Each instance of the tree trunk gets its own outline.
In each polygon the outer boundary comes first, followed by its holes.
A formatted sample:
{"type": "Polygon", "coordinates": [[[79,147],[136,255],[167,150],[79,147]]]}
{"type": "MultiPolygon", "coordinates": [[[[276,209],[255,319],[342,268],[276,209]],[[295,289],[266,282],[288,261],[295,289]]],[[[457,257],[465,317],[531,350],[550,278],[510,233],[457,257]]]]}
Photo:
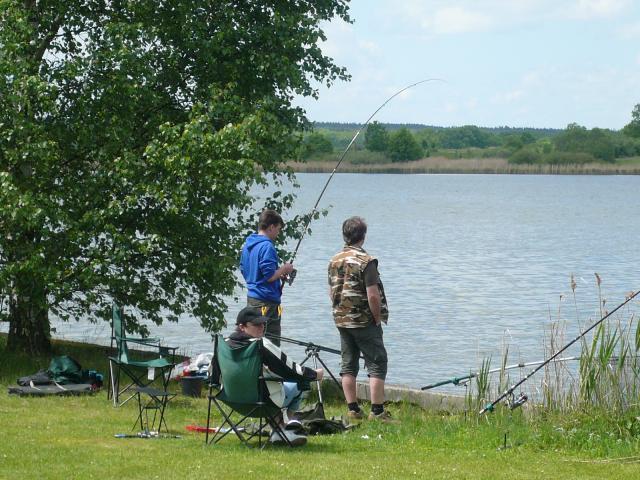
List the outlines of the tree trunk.
{"type": "Polygon", "coordinates": [[[11,297],[9,305],[9,332],[7,344],[7,350],[11,352],[19,352],[37,356],[44,356],[51,353],[50,334],[50,325],[48,315],[48,308],[45,290],[38,282],[28,282],[22,281],[16,285],[15,294],[11,297]]]}

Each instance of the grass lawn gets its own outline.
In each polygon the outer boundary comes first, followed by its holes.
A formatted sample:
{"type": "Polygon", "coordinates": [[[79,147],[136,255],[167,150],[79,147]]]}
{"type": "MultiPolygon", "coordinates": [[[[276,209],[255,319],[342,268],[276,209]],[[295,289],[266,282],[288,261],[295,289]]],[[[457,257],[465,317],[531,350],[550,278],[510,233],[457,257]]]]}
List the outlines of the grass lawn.
{"type": "MultiPolygon", "coordinates": [[[[262,451],[248,449],[230,436],[215,446],[204,446],[204,434],[186,432],[186,424],[206,424],[207,400],[178,396],[169,405],[166,416],[170,431],[183,438],[137,439],[117,439],[115,433],[131,433],[138,407],[131,402],[115,409],[107,399],[106,389],[93,396],[42,398],[7,395],[7,385],[14,384],[17,376],[33,373],[47,364],[49,359],[30,359],[5,353],[0,341],[0,479],[33,478],[47,479],[120,478],[162,479],[203,478],[247,479],[252,478],[307,478],[354,479],[453,478],[485,479],[504,478],[595,478],[637,478],[640,444],[633,428],[619,429],[603,415],[570,418],[548,417],[543,420],[525,421],[522,410],[482,418],[427,412],[409,405],[390,405],[390,410],[403,422],[398,426],[365,421],[357,428],[345,434],[311,437],[306,447],[291,450],[279,447],[268,447],[262,451]],[[508,448],[501,450],[506,432],[508,448]]],[[[67,353],[79,360],[85,368],[95,368],[107,374],[103,347],[56,343],[55,354],[67,353]]],[[[328,416],[343,413],[342,403],[327,405],[328,416]]]]}

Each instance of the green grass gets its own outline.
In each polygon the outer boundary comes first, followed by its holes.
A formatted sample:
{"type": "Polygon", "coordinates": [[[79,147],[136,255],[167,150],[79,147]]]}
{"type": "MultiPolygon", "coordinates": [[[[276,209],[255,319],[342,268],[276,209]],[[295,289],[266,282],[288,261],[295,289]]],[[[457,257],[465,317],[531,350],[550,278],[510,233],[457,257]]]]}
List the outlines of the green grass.
{"type": "MultiPolygon", "coordinates": [[[[78,478],[222,478],[226,479],[247,478],[325,478],[338,479],[467,478],[471,479],[516,478],[634,478],[638,466],[622,458],[632,457],[631,462],[640,460],[639,425],[633,414],[623,418],[613,418],[605,413],[574,413],[571,417],[538,413],[534,419],[525,418],[526,411],[500,412],[482,418],[425,411],[406,404],[390,405],[390,410],[403,422],[398,426],[365,421],[356,429],[341,435],[311,437],[306,447],[298,449],[268,448],[262,451],[247,449],[234,438],[228,438],[215,446],[204,446],[204,434],[186,432],[185,426],[192,423],[202,425],[206,422],[207,400],[177,396],[169,406],[165,417],[172,433],[182,435],[181,439],[115,439],[114,434],[131,432],[138,411],[131,402],[119,408],[112,407],[103,391],[93,396],[54,398],[19,397],[7,394],[7,385],[14,383],[17,376],[28,374],[47,365],[49,359],[32,359],[6,354],[0,337],[0,479],[31,478],[55,479],[78,478]],[[506,432],[508,449],[502,449],[506,432]]],[[[80,361],[85,368],[95,368],[106,374],[107,366],[103,348],[69,343],[55,343],[55,354],[69,354],[80,361]]],[[[328,416],[343,413],[343,404],[336,402],[327,406],[328,416]]]]}

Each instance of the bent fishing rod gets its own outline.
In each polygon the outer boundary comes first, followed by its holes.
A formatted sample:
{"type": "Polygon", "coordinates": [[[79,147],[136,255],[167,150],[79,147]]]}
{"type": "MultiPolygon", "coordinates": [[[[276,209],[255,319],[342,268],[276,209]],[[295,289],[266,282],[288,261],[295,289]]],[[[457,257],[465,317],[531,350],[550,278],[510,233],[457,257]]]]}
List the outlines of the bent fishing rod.
{"type": "MultiPolygon", "coordinates": [[[[407,86],[396,92],[384,101],[368,118],[357,131],[343,152],[321,191],[310,213],[302,233],[296,245],[289,263],[293,263],[299,249],[300,245],[308,230],[314,214],[317,212],[317,208],[330,182],[349,151],[362,131],[380,110],[386,106],[391,100],[405,91],[418,85],[424,83],[436,81],[444,82],[444,80],[437,78],[429,78],[414,83],[407,86]]],[[[292,284],[296,274],[295,268],[292,273],[288,276],[287,283],[292,284]]]]}
{"type": "Polygon", "coordinates": [[[589,332],[607,319],[617,311],[628,303],[640,293],[640,289],[634,293],[632,291],[623,303],[622,301],[617,307],[594,323],[587,329],[538,366],[522,379],[507,389],[497,398],[492,402],[484,407],[479,413],[481,415],[488,411],[493,411],[496,405],[506,397],[512,395],[515,389],[524,383],[547,364],[551,362],[563,352],[589,332]]]}
{"type": "MultiPolygon", "coordinates": [[[[450,379],[438,382],[421,387],[421,390],[426,390],[449,384],[457,385],[466,384],[468,380],[478,377],[484,373],[489,374],[496,373],[502,371],[506,371],[518,368],[525,368],[531,366],[538,365],[545,362],[544,360],[514,364],[503,367],[492,369],[485,372],[479,372],[471,373],[467,375],[458,377],[454,377],[450,379]]],[[[554,359],[553,362],[546,362],[549,363],[557,363],[576,360],[580,360],[580,356],[574,356],[568,357],[554,359]]]]}

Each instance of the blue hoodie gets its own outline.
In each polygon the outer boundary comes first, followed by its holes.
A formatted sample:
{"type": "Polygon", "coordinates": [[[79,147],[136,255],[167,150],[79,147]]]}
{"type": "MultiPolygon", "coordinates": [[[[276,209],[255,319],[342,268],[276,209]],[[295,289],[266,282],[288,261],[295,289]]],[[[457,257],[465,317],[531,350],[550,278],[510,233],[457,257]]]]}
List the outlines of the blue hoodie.
{"type": "Polygon", "coordinates": [[[273,303],[280,304],[281,298],[281,280],[276,280],[272,282],[266,281],[272,277],[278,268],[278,257],[274,246],[271,240],[266,236],[254,233],[247,238],[242,249],[240,267],[241,272],[246,282],[248,289],[248,296],[256,299],[273,303]]]}

